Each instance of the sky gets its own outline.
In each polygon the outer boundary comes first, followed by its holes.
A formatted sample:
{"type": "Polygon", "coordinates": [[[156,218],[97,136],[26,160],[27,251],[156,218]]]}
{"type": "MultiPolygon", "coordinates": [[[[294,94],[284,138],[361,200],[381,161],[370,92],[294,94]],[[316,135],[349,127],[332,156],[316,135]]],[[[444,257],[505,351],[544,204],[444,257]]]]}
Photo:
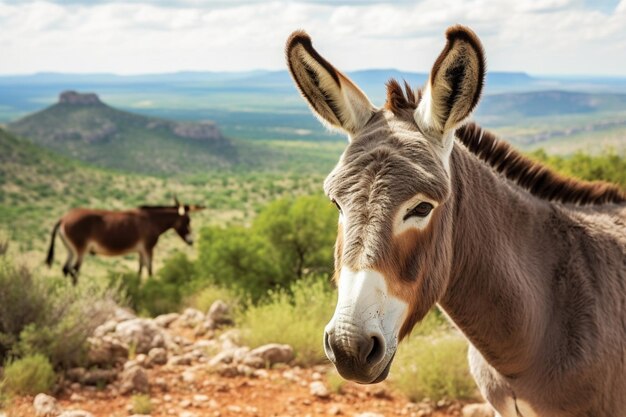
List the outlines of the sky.
{"type": "Polygon", "coordinates": [[[481,39],[485,48],[489,71],[522,71],[537,75],[589,75],[626,76],[626,0],[422,0],[386,2],[362,0],[261,1],[243,0],[130,0],[70,0],[60,1],[0,0],[0,74],[24,74],[44,72],[140,74],[185,71],[242,71],[256,69],[285,70],[283,50],[285,41],[293,30],[304,29],[309,33],[317,50],[338,68],[346,71],[371,68],[394,68],[406,71],[427,72],[445,43],[444,32],[448,26],[459,23],[471,27],[481,39]]]}

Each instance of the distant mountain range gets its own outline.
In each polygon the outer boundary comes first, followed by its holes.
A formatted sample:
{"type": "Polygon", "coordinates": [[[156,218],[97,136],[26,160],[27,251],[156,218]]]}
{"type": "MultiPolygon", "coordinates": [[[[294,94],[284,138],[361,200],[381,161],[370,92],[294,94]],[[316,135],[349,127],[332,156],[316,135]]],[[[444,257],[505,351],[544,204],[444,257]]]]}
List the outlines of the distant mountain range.
{"type": "MultiPolygon", "coordinates": [[[[97,91],[101,98],[117,109],[160,119],[195,121],[214,120],[224,135],[230,139],[293,140],[342,140],[337,134],[329,132],[314,118],[298,93],[287,71],[250,71],[246,72],[191,72],[122,76],[110,74],[67,74],[45,73],[22,76],[0,76],[0,123],[9,123],[55,102],[60,91],[68,90],[97,91]]],[[[626,115],[626,77],[559,77],[535,76],[520,72],[488,72],[484,96],[474,115],[475,120],[484,126],[494,128],[513,127],[512,137],[521,144],[549,140],[557,130],[559,138],[567,137],[569,131],[605,129],[606,123],[623,126],[626,115]]],[[[349,76],[365,91],[376,105],[384,105],[386,93],[385,84],[390,78],[408,81],[415,89],[426,82],[427,74],[386,69],[373,69],[349,72],[349,76]]]]}
{"type": "Polygon", "coordinates": [[[224,137],[214,122],[183,122],[145,116],[116,109],[102,102],[96,94],[91,93],[83,94],[67,90],[60,95],[58,102],[47,108],[8,124],[7,129],[13,133],[26,138],[39,145],[56,151],[61,154],[101,167],[152,174],[173,174],[191,170],[199,170],[203,167],[225,167],[237,162],[237,152],[231,141],[224,137]]]}

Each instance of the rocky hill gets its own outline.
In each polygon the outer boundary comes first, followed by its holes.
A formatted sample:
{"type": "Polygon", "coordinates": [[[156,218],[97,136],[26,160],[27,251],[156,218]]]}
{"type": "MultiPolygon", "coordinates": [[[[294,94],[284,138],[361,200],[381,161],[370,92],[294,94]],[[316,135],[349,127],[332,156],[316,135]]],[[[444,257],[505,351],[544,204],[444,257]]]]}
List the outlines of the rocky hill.
{"type": "Polygon", "coordinates": [[[116,109],[102,102],[95,93],[62,92],[57,103],[8,125],[10,131],[35,143],[63,154],[101,167],[152,174],[169,174],[199,172],[208,168],[229,166],[237,162],[237,150],[230,141],[222,135],[217,125],[212,121],[194,122],[182,122],[144,116],[116,109]]]}

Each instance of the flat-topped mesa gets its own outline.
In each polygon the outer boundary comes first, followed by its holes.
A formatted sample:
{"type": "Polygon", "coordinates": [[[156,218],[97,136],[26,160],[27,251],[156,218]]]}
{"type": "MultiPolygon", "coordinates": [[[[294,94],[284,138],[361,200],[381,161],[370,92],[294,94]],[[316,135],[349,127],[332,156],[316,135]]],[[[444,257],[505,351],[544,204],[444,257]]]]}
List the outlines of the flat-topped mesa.
{"type": "Polygon", "coordinates": [[[79,93],[75,91],[65,91],[60,94],[59,99],[59,103],[63,104],[82,105],[88,105],[103,104],[95,93],[79,93]]]}

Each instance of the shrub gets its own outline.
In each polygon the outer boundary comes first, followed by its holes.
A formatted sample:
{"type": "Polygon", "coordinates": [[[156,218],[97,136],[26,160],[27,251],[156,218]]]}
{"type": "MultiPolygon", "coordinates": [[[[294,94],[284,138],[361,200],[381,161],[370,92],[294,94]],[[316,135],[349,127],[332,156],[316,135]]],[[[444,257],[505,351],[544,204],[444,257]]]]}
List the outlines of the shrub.
{"type": "Polygon", "coordinates": [[[104,321],[114,306],[114,294],[106,288],[86,279],[81,280],[79,286],[73,286],[68,279],[60,278],[46,278],[33,275],[26,267],[17,267],[7,260],[0,258],[0,331],[0,360],[4,360],[10,352],[14,355],[32,355],[40,353],[46,356],[54,367],[79,365],[85,352],[86,341],[96,327],[104,321]]]}
{"type": "Polygon", "coordinates": [[[135,272],[112,273],[108,275],[109,287],[122,296],[126,305],[143,314],[154,316],[179,310],[182,304],[183,296],[189,289],[190,283],[193,279],[195,270],[193,262],[184,253],[176,252],[166,259],[162,268],[158,270],[156,276],[150,277],[142,283],[141,277],[135,272]]]}
{"type": "Polygon", "coordinates": [[[134,395],[131,399],[132,407],[132,411],[134,414],[145,415],[149,415],[153,408],[151,401],[149,396],[145,395],[134,395]]]}
{"type": "Polygon", "coordinates": [[[41,354],[31,355],[12,361],[6,363],[3,377],[1,385],[2,390],[11,394],[22,395],[35,395],[42,392],[49,392],[53,387],[55,380],[55,375],[51,364],[47,358],[41,354]]]}
{"type": "Polygon", "coordinates": [[[235,293],[227,288],[209,284],[208,286],[205,286],[198,290],[194,291],[193,295],[187,296],[184,304],[206,313],[208,311],[215,301],[219,300],[223,301],[232,307],[236,306],[238,303],[238,298],[235,293]]]}
{"type": "Polygon", "coordinates": [[[269,289],[277,287],[280,283],[277,279],[280,273],[276,263],[273,249],[267,240],[255,234],[249,229],[237,226],[232,226],[226,229],[215,227],[205,228],[201,231],[198,244],[198,258],[196,263],[198,274],[205,281],[219,286],[228,288],[244,298],[250,297],[255,302],[262,298],[269,289]]]}
{"type": "Polygon", "coordinates": [[[475,384],[469,372],[467,360],[467,342],[459,335],[448,332],[440,335],[422,336],[414,336],[402,343],[399,347],[392,369],[390,378],[394,386],[404,393],[413,401],[419,401],[426,396],[436,401],[443,398],[468,399],[476,398],[477,394],[475,384]]]}
{"type": "Polygon", "coordinates": [[[103,286],[84,279],[78,286],[73,286],[66,279],[56,280],[47,280],[50,284],[44,287],[46,291],[44,316],[34,323],[29,323],[20,333],[16,351],[23,355],[41,353],[49,358],[53,366],[65,368],[82,364],[86,354],[86,342],[97,326],[103,323],[111,314],[115,305],[113,294],[103,286]]]}
{"type": "Polygon", "coordinates": [[[203,281],[232,289],[242,297],[257,302],[271,290],[289,287],[290,283],[307,275],[322,274],[329,274],[333,267],[333,244],[336,231],[337,212],[327,200],[320,196],[305,196],[295,199],[286,199],[278,200],[263,208],[251,227],[231,226],[226,228],[214,227],[205,228],[201,231],[198,246],[198,259],[196,263],[197,276],[203,281]]]}
{"type": "Polygon", "coordinates": [[[291,345],[294,349],[296,356],[296,362],[302,365],[308,365],[326,362],[325,355],[323,349],[323,329],[332,316],[336,298],[326,278],[322,277],[311,277],[294,282],[288,291],[282,290],[271,292],[267,300],[257,305],[251,305],[242,314],[240,321],[243,333],[244,343],[253,347],[259,346],[267,343],[283,343],[291,345]]]}

